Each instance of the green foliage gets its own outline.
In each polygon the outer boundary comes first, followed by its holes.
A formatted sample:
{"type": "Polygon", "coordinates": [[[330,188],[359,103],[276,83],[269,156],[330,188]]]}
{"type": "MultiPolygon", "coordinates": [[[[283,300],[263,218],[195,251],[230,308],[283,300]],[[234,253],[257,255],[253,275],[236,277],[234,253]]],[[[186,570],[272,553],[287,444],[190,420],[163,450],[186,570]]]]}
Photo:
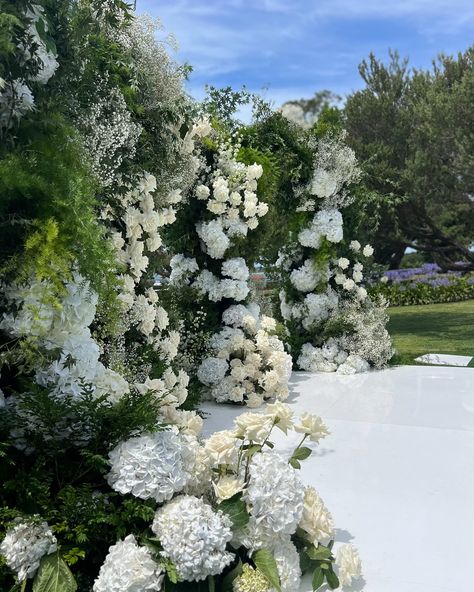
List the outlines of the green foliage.
{"type": "Polygon", "coordinates": [[[412,285],[406,286],[402,284],[386,284],[378,283],[368,289],[371,296],[376,296],[381,295],[388,301],[391,306],[404,306],[443,303],[455,302],[467,300],[474,298],[474,284],[468,281],[473,279],[472,277],[450,278],[451,285],[447,286],[434,286],[424,283],[417,283],[412,285]]]}
{"type": "Polygon", "coordinates": [[[348,133],[348,139],[364,169],[364,182],[369,191],[379,195],[378,206],[372,207],[369,200],[364,208],[364,219],[360,225],[362,234],[373,235],[371,242],[375,247],[377,261],[397,268],[408,245],[431,254],[430,258],[446,269],[456,269],[460,260],[474,269],[474,257],[469,249],[474,236],[473,204],[469,197],[472,180],[473,123],[471,106],[474,98],[474,48],[454,57],[440,56],[430,71],[408,71],[408,60],[401,60],[396,52],[391,52],[389,64],[383,64],[372,53],[359,69],[366,87],[349,96],[344,111],[344,123],[348,133]]]}
{"type": "Polygon", "coordinates": [[[242,499],[242,493],[239,493],[231,498],[223,501],[218,506],[220,510],[230,518],[234,529],[243,528],[249,521],[250,517],[245,503],[242,499]]]}
{"type": "Polygon", "coordinates": [[[24,122],[22,129],[25,146],[20,141],[14,150],[4,156],[0,163],[0,191],[2,195],[0,206],[0,224],[3,231],[0,238],[0,248],[4,256],[3,273],[20,281],[27,281],[33,276],[50,281],[59,293],[73,261],[106,303],[109,311],[113,311],[117,284],[115,258],[108,242],[104,240],[104,229],[98,219],[98,204],[95,194],[95,185],[84,162],[84,155],[76,132],[56,114],[46,113],[41,121],[24,122]],[[26,137],[33,138],[26,142],[26,137]]]}
{"type": "Polygon", "coordinates": [[[252,554],[252,559],[258,569],[265,577],[269,583],[277,592],[281,592],[281,585],[276,562],[271,552],[266,549],[261,549],[252,554]]]}
{"type": "Polygon", "coordinates": [[[40,566],[33,582],[32,592],[76,592],[77,585],[72,574],[67,565],[61,557],[59,552],[43,557],[41,561],[40,566]]]}

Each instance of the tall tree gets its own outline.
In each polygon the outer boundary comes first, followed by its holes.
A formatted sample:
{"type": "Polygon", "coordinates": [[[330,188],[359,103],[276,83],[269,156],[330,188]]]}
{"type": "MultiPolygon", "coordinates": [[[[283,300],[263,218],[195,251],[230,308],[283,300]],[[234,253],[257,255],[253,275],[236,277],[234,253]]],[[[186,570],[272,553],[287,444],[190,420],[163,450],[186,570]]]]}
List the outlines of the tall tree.
{"type": "MultiPolygon", "coordinates": [[[[365,171],[365,182],[369,190],[379,193],[380,199],[374,206],[379,223],[373,237],[379,261],[397,268],[408,245],[425,252],[445,269],[474,269],[474,254],[470,249],[474,235],[473,168],[473,118],[471,106],[474,98],[474,49],[454,57],[439,56],[431,71],[409,71],[407,59],[401,60],[397,52],[390,52],[390,60],[387,66],[372,54],[358,67],[366,88],[349,95],[344,111],[344,123],[348,133],[348,142],[354,149],[365,171]]],[[[369,216],[365,226],[374,226],[369,216]]]]}

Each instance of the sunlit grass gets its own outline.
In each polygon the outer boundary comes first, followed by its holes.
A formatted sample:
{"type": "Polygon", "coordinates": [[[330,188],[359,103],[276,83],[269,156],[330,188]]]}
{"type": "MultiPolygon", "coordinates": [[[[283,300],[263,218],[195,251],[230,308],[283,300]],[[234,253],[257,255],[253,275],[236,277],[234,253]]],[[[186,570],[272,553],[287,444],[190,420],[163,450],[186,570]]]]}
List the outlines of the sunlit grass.
{"type": "MultiPolygon", "coordinates": [[[[388,328],[392,336],[397,353],[393,361],[398,364],[415,364],[414,359],[422,354],[431,353],[466,355],[474,356],[474,300],[462,302],[443,304],[409,306],[389,308],[390,322],[388,328]]],[[[470,366],[474,367],[474,361],[471,361],[470,366]]]]}

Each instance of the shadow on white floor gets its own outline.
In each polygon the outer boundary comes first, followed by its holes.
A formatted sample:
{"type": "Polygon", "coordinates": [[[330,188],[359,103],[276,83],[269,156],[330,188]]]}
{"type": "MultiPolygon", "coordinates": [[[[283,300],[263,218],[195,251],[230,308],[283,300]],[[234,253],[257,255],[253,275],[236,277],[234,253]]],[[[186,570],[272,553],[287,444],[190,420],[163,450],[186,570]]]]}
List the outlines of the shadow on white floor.
{"type": "MultiPolygon", "coordinates": [[[[315,486],[331,511],[338,527],[337,540],[353,542],[358,548],[363,561],[365,581],[353,589],[368,592],[473,592],[474,575],[474,369],[466,368],[405,366],[353,376],[325,374],[294,373],[291,381],[292,391],[288,401],[297,414],[306,411],[321,415],[332,433],[303,465],[302,476],[305,483],[315,486]]],[[[233,418],[242,412],[244,408],[205,403],[202,408],[210,414],[205,423],[205,434],[231,427],[233,418]]],[[[297,441],[279,435],[275,440],[280,451],[290,453],[297,441]]],[[[301,590],[305,592],[312,590],[307,581],[301,590]]]]}

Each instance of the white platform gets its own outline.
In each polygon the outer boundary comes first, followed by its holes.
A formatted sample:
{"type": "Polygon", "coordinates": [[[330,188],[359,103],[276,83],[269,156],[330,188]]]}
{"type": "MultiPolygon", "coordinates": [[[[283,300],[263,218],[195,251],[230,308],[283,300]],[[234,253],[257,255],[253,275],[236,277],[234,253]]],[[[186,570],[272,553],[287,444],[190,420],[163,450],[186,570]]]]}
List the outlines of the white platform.
{"type": "MultiPolygon", "coordinates": [[[[362,556],[365,581],[353,589],[368,592],[473,592],[474,582],[474,368],[412,367],[406,366],[354,376],[296,373],[292,377],[292,394],[288,401],[297,413],[308,411],[321,415],[332,432],[309,459],[303,462],[302,477],[305,482],[316,487],[331,511],[338,527],[336,540],[354,542],[362,556]]],[[[202,408],[210,414],[205,423],[205,433],[231,427],[232,419],[245,409],[207,403],[202,408]]],[[[279,435],[275,440],[280,451],[290,451],[297,442],[279,435]]],[[[307,581],[301,589],[305,592],[312,589],[307,581]]]]}
{"type": "Polygon", "coordinates": [[[464,367],[468,366],[472,359],[472,356],[466,356],[447,354],[428,353],[421,356],[415,358],[415,361],[428,364],[437,365],[444,365],[459,366],[464,367]]]}

